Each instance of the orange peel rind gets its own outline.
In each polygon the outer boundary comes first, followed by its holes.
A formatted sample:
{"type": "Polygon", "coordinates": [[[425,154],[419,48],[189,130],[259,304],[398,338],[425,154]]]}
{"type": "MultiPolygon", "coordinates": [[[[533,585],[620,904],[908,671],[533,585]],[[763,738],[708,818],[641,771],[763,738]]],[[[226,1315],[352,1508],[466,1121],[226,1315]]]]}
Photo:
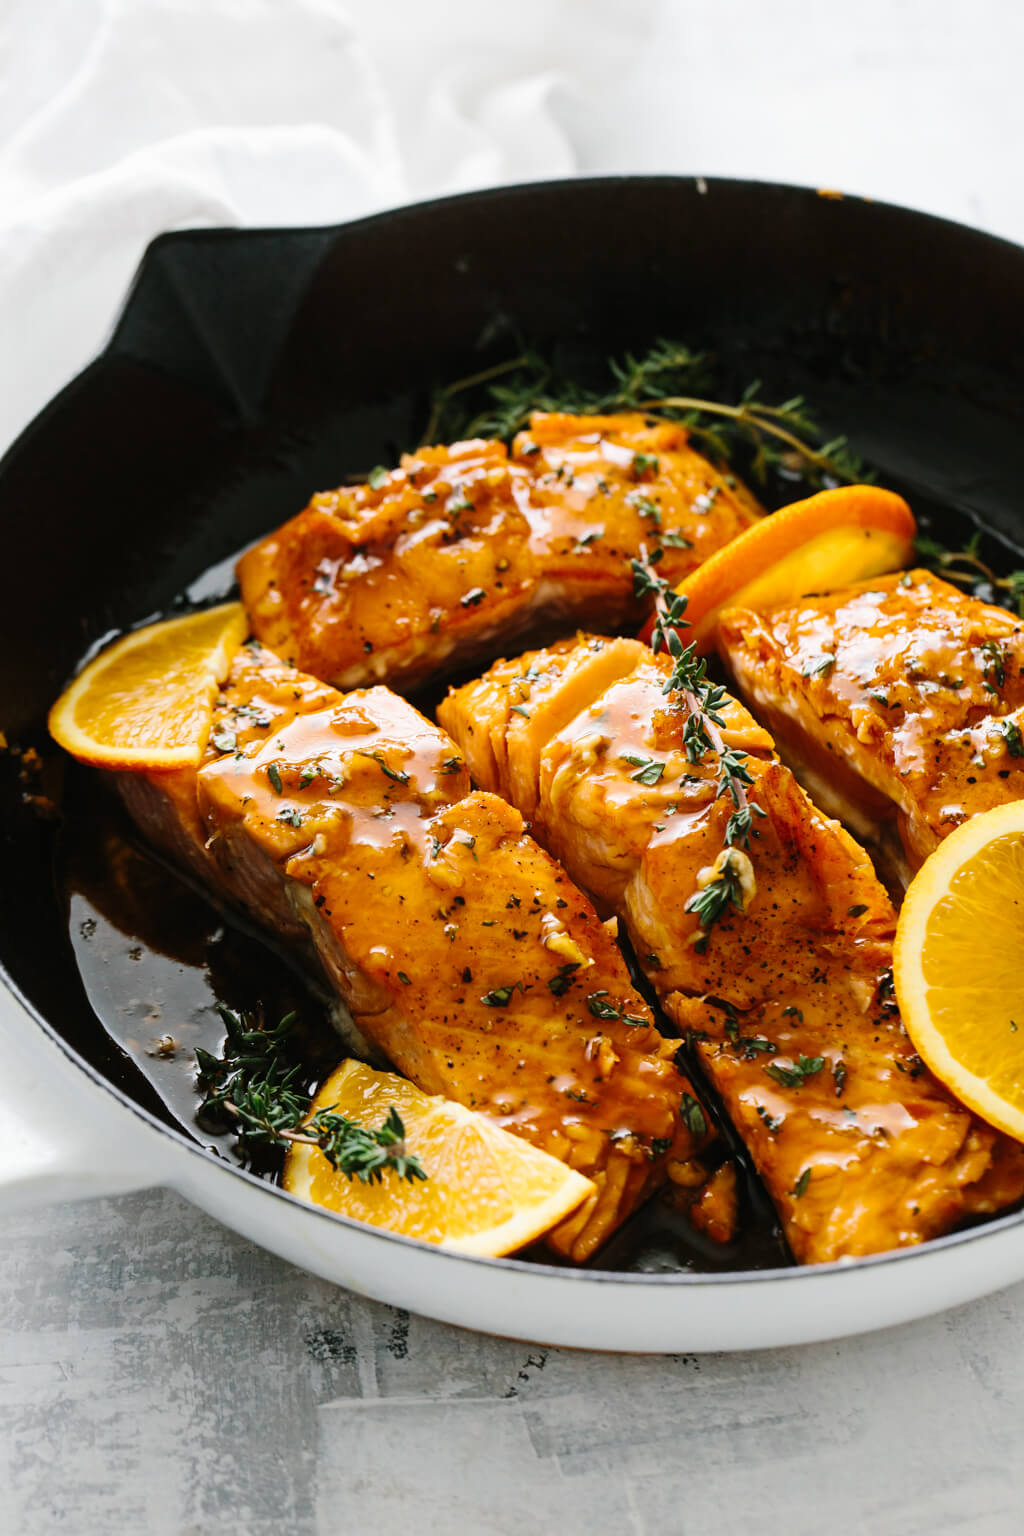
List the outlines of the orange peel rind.
{"type": "MultiPolygon", "coordinates": [[[[768,608],[816,592],[829,591],[903,567],[912,559],[917,524],[906,502],[897,494],[872,485],[853,485],[823,492],[790,505],[759,521],[708,559],[676,589],[687,597],[685,639],[701,652],[711,649],[719,613],[730,607],[768,608]]],[[[649,623],[641,638],[650,639],[649,623]]]]}

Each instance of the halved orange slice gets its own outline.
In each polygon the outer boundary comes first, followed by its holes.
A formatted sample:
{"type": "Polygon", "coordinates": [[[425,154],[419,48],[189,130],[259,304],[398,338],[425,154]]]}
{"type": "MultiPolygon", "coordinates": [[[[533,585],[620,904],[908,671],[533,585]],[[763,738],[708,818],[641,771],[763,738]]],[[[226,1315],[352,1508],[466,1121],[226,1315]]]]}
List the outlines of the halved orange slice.
{"type": "Polygon", "coordinates": [[[61,746],[84,762],[111,769],[164,769],[198,763],[206,746],[216,691],[227,675],[233,655],[249,630],[243,605],[232,603],[152,625],[125,635],[89,663],[51,708],[48,722],[50,733],[61,746]]]}
{"type": "Polygon", "coordinates": [[[390,1231],[466,1253],[495,1257],[505,1255],[540,1237],[578,1207],[595,1189],[593,1182],[506,1130],[488,1117],[438,1096],[427,1095],[403,1078],[349,1059],[333,1072],[315,1097],[311,1113],[329,1109],[372,1131],[382,1124],[393,1106],[404,1125],[405,1151],[418,1157],[427,1179],[410,1181],[385,1168],[379,1181],[365,1183],[334,1169],[319,1147],[293,1142],[286,1159],[283,1186],[299,1198],[390,1231]]]}
{"type": "Polygon", "coordinates": [[[912,882],[900,913],[894,953],[894,978],[902,1019],[917,1051],[940,1080],[967,1106],[993,1125],[1024,1142],[1024,973],[1019,962],[1024,942],[1024,801],[1015,801],[974,816],[949,835],[928,858],[912,882]]]}
{"type": "MultiPolygon", "coordinates": [[[[676,589],[687,596],[685,640],[703,651],[710,647],[717,617],[724,608],[738,606],[760,609],[791,601],[812,592],[826,592],[906,566],[912,558],[916,523],[904,499],[892,492],[870,485],[853,485],[823,492],[788,506],[754,524],[702,564],[676,589]]],[[[649,639],[652,625],[648,624],[642,638],[649,639]]]]}

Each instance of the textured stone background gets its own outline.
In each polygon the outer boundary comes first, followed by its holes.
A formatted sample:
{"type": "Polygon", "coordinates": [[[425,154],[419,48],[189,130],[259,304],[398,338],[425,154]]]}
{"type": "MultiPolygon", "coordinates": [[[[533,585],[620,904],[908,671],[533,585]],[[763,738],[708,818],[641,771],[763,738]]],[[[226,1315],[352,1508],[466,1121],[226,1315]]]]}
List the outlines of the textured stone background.
{"type": "Polygon", "coordinates": [[[912,1326],[840,1342],[774,1352],[640,1358],[550,1350],[464,1333],[333,1289],[249,1244],[168,1192],[54,1208],[8,1221],[0,1260],[0,1529],[5,1535],[203,1536],[526,1536],[549,1532],[620,1536],[775,1536],[923,1536],[960,1531],[975,1536],[1020,1536],[1024,1501],[1024,1286],[912,1326]]]}

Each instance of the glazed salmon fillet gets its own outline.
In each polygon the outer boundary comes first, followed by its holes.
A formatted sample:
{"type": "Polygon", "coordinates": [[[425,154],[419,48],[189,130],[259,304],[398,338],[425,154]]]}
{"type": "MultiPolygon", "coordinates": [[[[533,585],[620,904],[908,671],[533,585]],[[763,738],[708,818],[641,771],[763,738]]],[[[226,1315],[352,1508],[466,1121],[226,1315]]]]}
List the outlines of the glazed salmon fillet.
{"type": "Polygon", "coordinates": [[[723,476],[690,445],[685,427],[648,424],[642,415],[590,417],[539,414],[516,440],[511,458],[501,441],[475,440],[416,451],[391,473],[376,472],[369,483],[318,494],[305,510],[250,549],[237,564],[242,596],[257,637],[290,663],[341,688],[398,680],[411,686],[447,669],[491,657],[518,637],[568,622],[640,623],[644,610],[634,597],[630,561],[643,547],[660,553],[662,573],[677,581],[756,519],[758,506],[731,476],[723,476]]]}
{"type": "Polygon", "coordinates": [[[640,413],[598,416],[534,412],[528,430],[515,437],[511,457],[530,477],[529,521],[538,582],[535,600],[540,609],[573,623],[620,627],[641,621],[646,610],[634,595],[631,562],[644,547],[671,584],[679,581],[755,521],[762,510],[734,476],[721,473],[691,445],[686,428],[674,423],[651,423],[640,413]]]}
{"type": "Polygon", "coordinates": [[[472,791],[464,759],[445,733],[384,687],[342,695],[280,663],[271,653],[254,643],[241,650],[219,698],[206,759],[197,771],[121,775],[122,794],[145,832],[279,937],[310,948],[350,1012],[360,1052],[390,1061],[419,1087],[479,1110],[594,1180],[597,1192],[548,1239],[559,1253],[585,1260],[665,1177],[671,1162],[686,1161],[708,1137],[706,1123],[690,1084],[674,1064],[675,1043],[662,1038],[630,978],[612,935],[554,859],[526,834],[521,814],[492,794],[472,791]]]}
{"type": "Polygon", "coordinates": [[[719,623],[717,641],[738,690],[771,729],[782,753],[817,802],[878,849],[885,868],[903,885],[946,835],[972,815],[1024,795],[1024,624],[1004,609],[980,602],[928,572],[916,569],[758,613],[729,609],[719,623]]]}
{"type": "Polygon", "coordinates": [[[385,680],[422,681],[457,655],[460,662],[488,652],[501,636],[526,630],[535,578],[527,516],[528,478],[510,463],[503,443],[482,440],[423,450],[403,458],[401,467],[366,484],[318,494],[306,509],[241,556],[237,569],[242,598],[256,636],[288,662],[343,689],[385,680]]]}
{"type": "Polygon", "coordinates": [[[951,1098],[915,1056],[893,1003],[890,966],[896,914],[866,855],[841,827],[821,814],[773,753],[772,739],[734,699],[722,706],[724,744],[745,754],[756,815],[742,880],[742,910],[728,909],[706,933],[685,905],[712,873],[732,807],[719,793],[720,762],[713,752],[691,763],[684,746],[686,712],[677,696],[663,692],[670,664],[637,642],[582,636],[493,667],[482,679],[450,693],[439,712],[479,784],[512,800],[530,820],[532,831],[604,911],[622,917],[640,963],[680,1032],[688,1034],[778,1209],[792,1252],[803,1263],[846,1258],[922,1242],[967,1217],[1003,1208],[1024,1195],[1024,1150],[981,1123],[951,1098]]]}

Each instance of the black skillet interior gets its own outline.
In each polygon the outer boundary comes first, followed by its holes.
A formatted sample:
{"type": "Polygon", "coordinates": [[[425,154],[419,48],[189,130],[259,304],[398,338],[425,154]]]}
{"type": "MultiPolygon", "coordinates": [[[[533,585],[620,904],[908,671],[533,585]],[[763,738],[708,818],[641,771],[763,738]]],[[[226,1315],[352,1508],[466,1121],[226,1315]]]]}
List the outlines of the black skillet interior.
{"type": "MultiPolygon", "coordinates": [[[[957,543],[974,516],[992,531],[994,558],[1009,559],[1024,540],[1018,496],[1024,367],[1016,321],[1024,306],[1024,251],[978,233],[895,208],[772,185],[629,177],[504,189],[401,210],[337,229],[178,233],[151,246],[107,350],[28,429],[0,466],[0,642],[6,661],[0,681],[0,727],[13,747],[41,751],[42,773],[16,752],[0,757],[4,857],[0,881],[0,965],[32,1010],[117,1087],[166,1121],[189,1124],[187,1062],[138,1070],[156,1037],[209,1043],[211,992],[242,1001],[263,946],[232,934],[133,848],[45,739],[45,711],[85,653],[112,632],[230,589],[230,556],[302,507],[312,492],[395,457],[419,440],[433,387],[514,355],[524,337],[542,348],[558,343],[584,374],[623,349],[641,350],[661,335],[713,350],[727,387],[761,378],[768,399],[804,393],[829,431],[844,432],[875,471],[957,543]],[[62,822],[93,829],[72,847],[70,878],[62,822]]],[[[703,1268],[779,1262],[777,1242],[769,1234],[759,1249],[694,1260],[703,1268]]],[[[271,1007],[289,1000],[287,973],[259,971],[271,1007]]]]}

